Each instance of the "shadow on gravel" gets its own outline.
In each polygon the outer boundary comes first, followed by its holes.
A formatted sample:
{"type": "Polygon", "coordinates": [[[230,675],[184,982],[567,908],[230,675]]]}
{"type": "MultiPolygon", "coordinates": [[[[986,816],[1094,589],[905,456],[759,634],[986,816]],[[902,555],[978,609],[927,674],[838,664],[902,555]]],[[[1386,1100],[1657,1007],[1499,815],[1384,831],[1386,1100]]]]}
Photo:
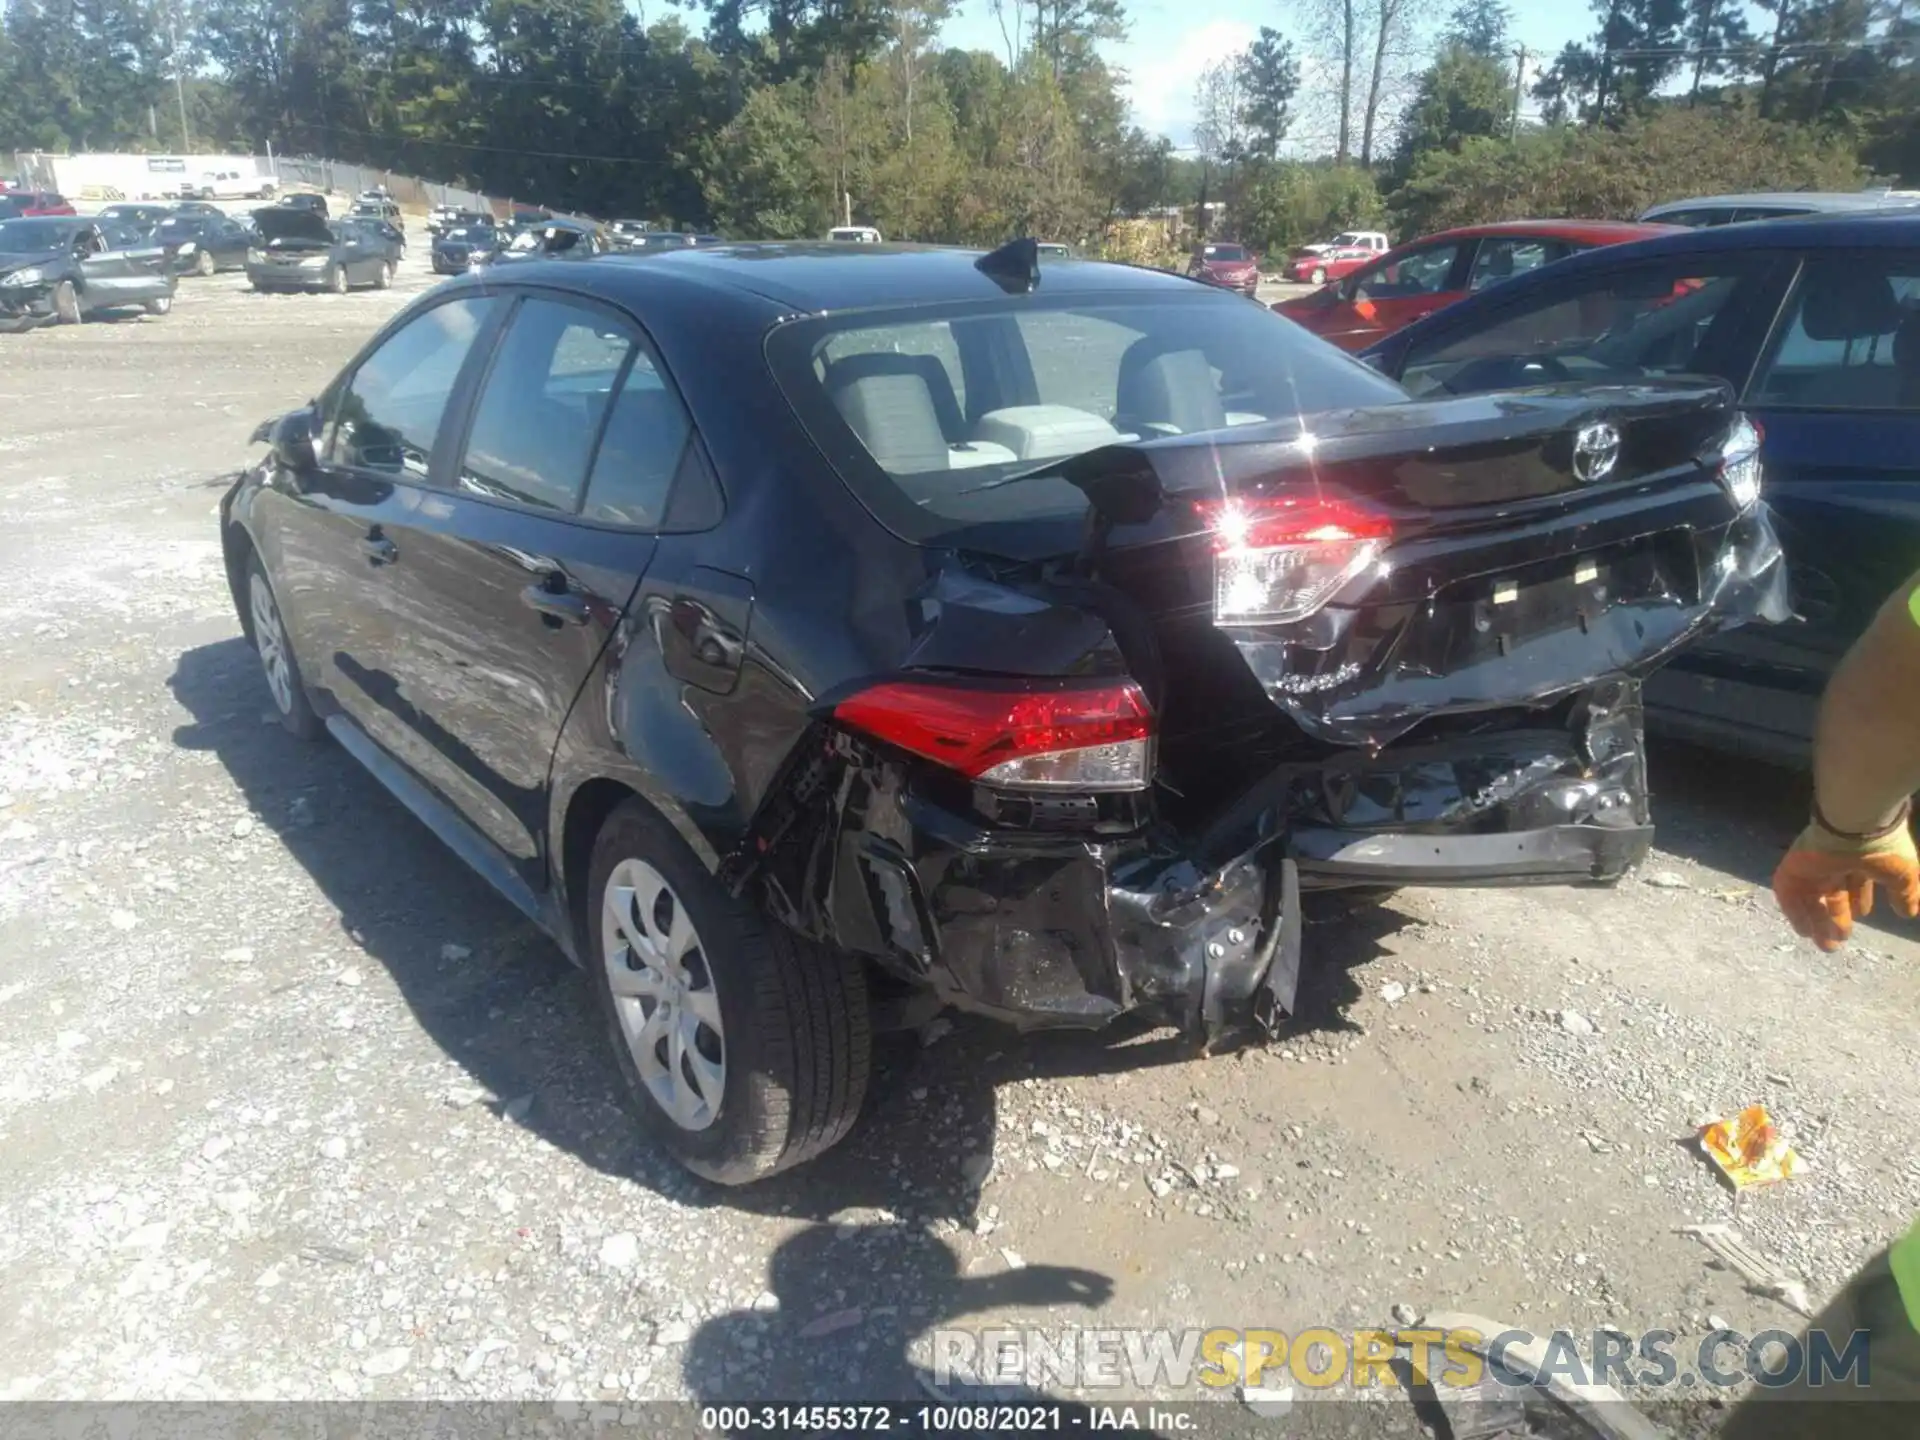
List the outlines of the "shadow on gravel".
{"type": "Polygon", "coordinates": [[[1806,773],[1655,736],[1649,740],[1649,770],[1658,848],[1733,875],[1758,886],[1767,886],[1783,852],[1806,821],[1811,791],[1806,773]]]}
{"type": "MultiPolygon", "coordinates": [[[[962,1275],[958,1255],[939,1238],[911,1224],[845,1228],[814,1224],[789,1237],[769,1260],[770,1289],[780,1304],[775,1312],[738,1311],[712,1318],[696,1332],[685,1352],[684,1379],[701,1404],[731,1405],[769,1402],[935,1404],[942,1393],[962,1401],[987,1397],[951,1383],[929,1392],[931,1351],[918,1357],[909,1350],[916,1338],[937,1327],[954,1326],[986,1311],[1012,1307],[1041,1312],[1062,1307],[1066,1313],[1032,1313],[1015,1321],[1053,1331],[1084,1326],[1112,1296],[1112,1281],[1096,1271],[1036,1264],[979,1276],[962,1275]]],[[[989,1397],[1005,1404],[1042,1397],[998,1392],[989,1397]]],[[[973,1358],[953,1351],[964,1364],[973,1358]]]]}
{"type": "MultiPolygon", "coordinates": [[[[275,722],[253,650],[238,636],[181,654],[169,686],[192,720],[175,731],[176,745],[216,755],[239,787],[258,825],[270,828],[322,891],[353,943],[387,969],[422,1028],[467,1074],[449,1078],[448,1092],[474,1087],[493,1097],[484,1103],[605,1173],[634,1181],[682,1201],[816,1221],[876,1218],[922,1225],[974,1217],[981,1169],[994,1142],[998,1088],[1026,1080],[1140,1071],[1197,1057],[1194,1041],[1128,1023],[1097,1034],[1063,1032],[1024,1035],[983,1021],[951,1016],[926,1032],[878,1036],[866,1115],[850,1137],[822,1161],[755,1186],[729,1190],[697,1182],[645,1141],[630,1114],[586,982],[549,941],[465,866],[338,747],[297,742],[275,722]]],[[[1397,912],[1362,899],[1310,897],[1300,1009],[1290,1034],[1349,1028],[1341,1012],[1361,993],[1348,971],[1379,954],[1379,940],[1405,921],[1397,912]]]]}

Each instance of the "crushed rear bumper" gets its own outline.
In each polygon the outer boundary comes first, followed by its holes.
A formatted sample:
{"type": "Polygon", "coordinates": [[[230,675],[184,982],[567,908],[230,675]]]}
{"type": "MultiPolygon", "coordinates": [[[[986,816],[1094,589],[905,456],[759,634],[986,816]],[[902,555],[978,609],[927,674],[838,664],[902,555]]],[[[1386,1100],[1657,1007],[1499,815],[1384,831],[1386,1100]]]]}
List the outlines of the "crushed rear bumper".
{"type": "Polygon", "coordinates": [[[1292,1013],[1300,965],[1300,891],[1356,885],[1483,885],[1610,882],[1645,856],[1650,840],[1637,680],[1614,676],[1542,716],[1538,728],[1472,735],[1274,771],[1204,833],[1180,836],[1153,829],[1116,836],[995,829],[922,792],[905,764],[847,735],[822,732],[804,765],[786,781],[790,806],[775,807],[756,863],[733,870],[735,888],[755,882],[778,919],[958,1006],[1023,1027],[1096,1027],[1135,1011],[1211,1036],[1292,1013]]]}

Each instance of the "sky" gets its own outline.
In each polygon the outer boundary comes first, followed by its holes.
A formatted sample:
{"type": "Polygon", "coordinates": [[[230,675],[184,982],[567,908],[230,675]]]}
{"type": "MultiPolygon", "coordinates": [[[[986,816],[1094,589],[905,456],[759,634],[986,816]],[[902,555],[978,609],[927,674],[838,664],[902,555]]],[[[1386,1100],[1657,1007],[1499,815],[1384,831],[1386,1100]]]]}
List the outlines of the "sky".
{"type": "MultiPolygon", "coordinates": [[[[1205,67],[1245,48],[1265,23],[1293,40],[1297,54],[1305,52],[1301,11],[1274,0],[1128,0],[1131,34],[1126,42],[1106,47],[1106,59],[1127,72],[1135,123],[1150,132],[1166,134],[1181,148],[1191,143],[1194,86],[1205,67]]],[[[1598,24],[1584,0],[1512,0],[1515,40],[1548,63],[1568,41],[1585,38],[1598,24]]],[[[1006,53],[1003,38],[986,0],[964,0],[942,37],[949,46],[1006,53]]],[[[1434,7],[1442,17],[1451,6],[1451,0],[1435,0],[1434,7]]],[[[1312,81],[1311,62],[1303,65],[1303,78],[1312,81]]],[[[1528,84],[1536,77],[1534,64],[1529,64],[1528,84]]],[[[1523,114],[1532,114],[1533,102],[1523,103],[1523,114]]]]}

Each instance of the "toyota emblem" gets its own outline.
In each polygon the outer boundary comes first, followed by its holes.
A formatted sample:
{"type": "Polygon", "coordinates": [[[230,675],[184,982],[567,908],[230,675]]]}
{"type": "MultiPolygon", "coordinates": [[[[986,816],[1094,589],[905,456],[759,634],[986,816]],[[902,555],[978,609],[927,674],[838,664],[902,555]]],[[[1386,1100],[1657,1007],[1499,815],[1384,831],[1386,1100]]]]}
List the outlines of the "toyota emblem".
{"type": "Polygon", "coordinates": [[[1611,422],[1601,421],[1582,425],[1575,435],[1572,452],[1572,469],[1575,480],[1587,484],[1596,483],[1608,477],[1617,465],[1621,444],[1620,430],[1611,422]]]}

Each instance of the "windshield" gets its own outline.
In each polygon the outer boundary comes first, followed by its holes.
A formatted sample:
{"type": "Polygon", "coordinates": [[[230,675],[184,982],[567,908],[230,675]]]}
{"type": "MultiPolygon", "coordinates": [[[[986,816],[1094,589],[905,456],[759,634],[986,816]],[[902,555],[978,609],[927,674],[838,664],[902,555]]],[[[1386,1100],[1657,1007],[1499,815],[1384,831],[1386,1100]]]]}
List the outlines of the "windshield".
{"type": "Polygon", "coordinates": [[[1243,246],[1232,244],[1210,244],[1205,247],[1204,256],[1207,260],[1224,261],[1244,261],[1248,256],[1243,246]]]}
{"type": "Polygon", "coordinates": [[[156,236],[163,238],[182,237],[197,235],[203,228],[204,220],[199,217],[171,217],[160,222],[155,231],[156,236]]]}
{"type": "Polygon", "coordinates": [[[26,218],[0,221],[0,253],[32,253],[55,249],[69,242],[75,231],[73,221],[48,218],[26,218]]]}
{"type": "Polygon", "coordinates": [[[1337,247],[1357,247],[1363,243],[1361,234],[1357,232],[1344,232],[1335,236],[1331,244],[1337,247]]]}
{"type": "Polygon", "coordinates": [[[1254,425],[1329,410],[1403,402],[1402,388],[1269,311],[1226,296],[1161,294],[1151,297],[1069,297],[1048,304],[1037,296],[798,321],[774,330],[767,349],[777,378],[815,439],[882,522],[912,541],[926,542],[970,526],[1079,512],[1084,498],[1067,482],[1046,477],[1008,486],[996,483],[1101,446],[1254,425]]]}
{"type": "Polygon", "coordinates": [[[537,230],[528,230],[515,235],[507,249],[515,253],[525,253],[536,252],[543,248],[545,241],[543,233],[537,230]]]}
{"type": "Polygon", "coordinates": [[[445,238],[449,240],[471,243],[488,243],[493,237],[493,231],[491,227],[480,225],[462,225],[447,230],[445,238]]]}
{"type": "Polygon", "coordinates": [[[630,242],[633,249],[656,249],[685,248],[690,243],[686,237],[679,234],[656,234],[636,235],[630,242]]]}

